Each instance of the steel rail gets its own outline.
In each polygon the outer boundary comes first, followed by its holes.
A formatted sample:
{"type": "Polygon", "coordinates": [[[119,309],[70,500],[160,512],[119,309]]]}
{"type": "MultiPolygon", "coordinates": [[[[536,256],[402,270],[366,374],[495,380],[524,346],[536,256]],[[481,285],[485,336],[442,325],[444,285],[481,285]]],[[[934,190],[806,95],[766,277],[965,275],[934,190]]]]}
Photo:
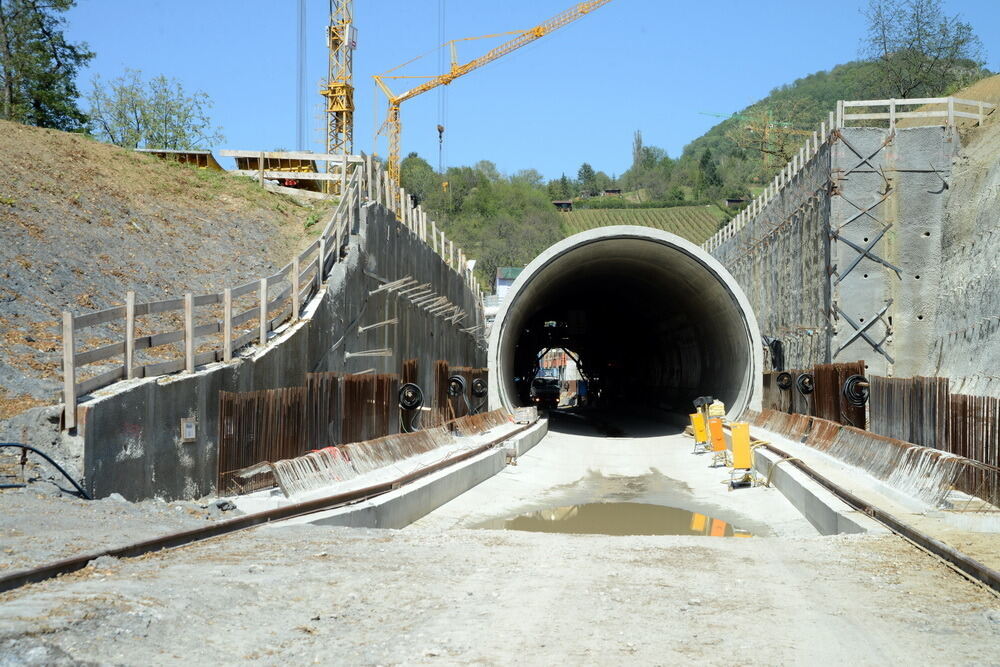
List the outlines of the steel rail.
{"type": "Polygon", "coordinates": [[[940,558],[964,576],[988,587],[996,594],[1000,595],[1000,572],[997,571],[901,521],[892,515],[874,506],[823,476],[799,459],[769,443],[759,445],[767,448],[799,469],[854,509],[858,510],[883,524],[894,533],[902,537],[922,550],[940,558]]]}
{"type": "Polygon", "coordinates": [[[395,479],[359,489],[250,514],[194,529],[172,533],[124,546],[104,550],[49,563],[32,569],[19,571],[0,577],[0,593],[84,569],[93,560],[102,556],[109,556],[117,558],[130,558],[161,550],[175,548],[269,523],[285,520],[358,503],[388,493],[403,485],[480,454],[523,432],[535,424],[526,424],[502,436],[475,448],[395,479]]]}

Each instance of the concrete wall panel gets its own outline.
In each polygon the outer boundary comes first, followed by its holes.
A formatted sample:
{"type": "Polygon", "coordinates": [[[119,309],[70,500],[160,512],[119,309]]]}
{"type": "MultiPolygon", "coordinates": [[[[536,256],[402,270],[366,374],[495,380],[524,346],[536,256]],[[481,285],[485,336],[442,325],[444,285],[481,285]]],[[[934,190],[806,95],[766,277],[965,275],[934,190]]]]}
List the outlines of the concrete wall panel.
{"type": "Polygon", "coordinates": [[[78,431],[84,438],[85,485],[98,498],[116,491],[131,500],[158,496],[168,499],[197,497],[213,493],[217,474],[220,391],[243,392],[303,385],[308,372],[324,371],[357,372],[371,368],[379,372],[399,373],[403,359],[418,358],[423,386],[428,388],[434,361],[441,358],[453,365],[484,366],[485,343],[460,329],[482,325],[481,305],[463,278],[380,205],[361,206],[361,219],[343,260],[334,266],[321,297],[307,307],[308,318],[282,332],[263,349],[249,348],[230,364],[210,364],[193,373],[118,383],[82,404],[83,418],[78,431]],[[381,284],[408,276],[432,284],[435,291],[466,311],[466,317],[456,325],[429,314],[394,294],[371,293],[381,284]],[[193,442],[181,442],[180,419],[187,417],[197,418],[197,436],[193,442]],[[346,354],[390,347],[392,356],[346,358],[346,354]],[[397,317],[400,323],[359,332],[359,327],[397,317]]]}

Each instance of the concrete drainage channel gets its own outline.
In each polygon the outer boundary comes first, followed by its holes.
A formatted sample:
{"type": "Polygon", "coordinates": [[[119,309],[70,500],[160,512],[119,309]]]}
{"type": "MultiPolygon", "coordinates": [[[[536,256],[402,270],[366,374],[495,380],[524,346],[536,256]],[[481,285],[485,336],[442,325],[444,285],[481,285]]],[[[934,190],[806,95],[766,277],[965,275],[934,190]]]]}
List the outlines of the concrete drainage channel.
{"type": "Polygon", "coordinates": [[[760,477],[768,480],[816,529],[822,535],[834,535],[846,533],[885,533],[889,532],[884,526],[862,512],[854,509],[802,471],[789,463],[780,465],[792,458],[761,446],[756,449],[754,455],[754,469],[760,477]]]}
{"type": "Polygon", "coordinates": [[[467,459],[434,472],[379,496],[348,506],[299,517],[283,522],[283,525],[306,523],[318,525],[394,529],[403,528],[501,471],[510,459],[523,455],[541,441],[548,431],[548,420],[540,419],[534,424],[511,435],[497,444],[467,459]]]}

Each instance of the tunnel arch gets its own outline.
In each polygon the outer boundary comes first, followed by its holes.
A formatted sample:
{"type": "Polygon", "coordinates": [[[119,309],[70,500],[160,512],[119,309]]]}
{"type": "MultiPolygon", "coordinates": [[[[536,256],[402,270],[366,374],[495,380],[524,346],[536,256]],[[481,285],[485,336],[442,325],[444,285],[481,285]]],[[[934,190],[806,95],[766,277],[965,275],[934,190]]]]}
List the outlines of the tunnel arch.
{"type": "Polygon", "coordinates": [[[585,371],[601,389],[604,403],[640,405],[677,416],[691,412],[693,398],[708,394],[725,401],[729,418],[734,418],[747,408],[760,409],[763,356],[757,320],[741,287],[717,260],[694,244],[668,232],[640,226],[611,226],[585,231],[554,244],[533,260],[513,283],[493,323],[489,341],[489,403],[492,408],[526,405],[524,376],[530,373],[531,356],[538,347],[559,342],[578,350],[585,371]]]}

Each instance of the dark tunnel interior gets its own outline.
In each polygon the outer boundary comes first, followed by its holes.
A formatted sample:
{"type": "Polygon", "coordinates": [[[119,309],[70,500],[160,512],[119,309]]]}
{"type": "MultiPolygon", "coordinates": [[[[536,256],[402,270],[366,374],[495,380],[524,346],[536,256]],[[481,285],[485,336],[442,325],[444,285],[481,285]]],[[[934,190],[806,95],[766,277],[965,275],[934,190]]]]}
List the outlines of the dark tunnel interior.
{"type": "Polygon", "coordinates": [[[541,353],[550,348],[565,348],[579,355],[581,375],[587,379],[592,402],[606,408],[638,408],[681,417],[692,411],[692,400],[706,394],[720,399],[729,407],[743,410],[749,397],[753,352],[747,319],[726,281],[682,249],[647,238],[605,238],[574,247],[538,269],[510,300],[500,333],[497,362],[503,398],[509,407],[529,404],[529,388],[541,353]]]}

